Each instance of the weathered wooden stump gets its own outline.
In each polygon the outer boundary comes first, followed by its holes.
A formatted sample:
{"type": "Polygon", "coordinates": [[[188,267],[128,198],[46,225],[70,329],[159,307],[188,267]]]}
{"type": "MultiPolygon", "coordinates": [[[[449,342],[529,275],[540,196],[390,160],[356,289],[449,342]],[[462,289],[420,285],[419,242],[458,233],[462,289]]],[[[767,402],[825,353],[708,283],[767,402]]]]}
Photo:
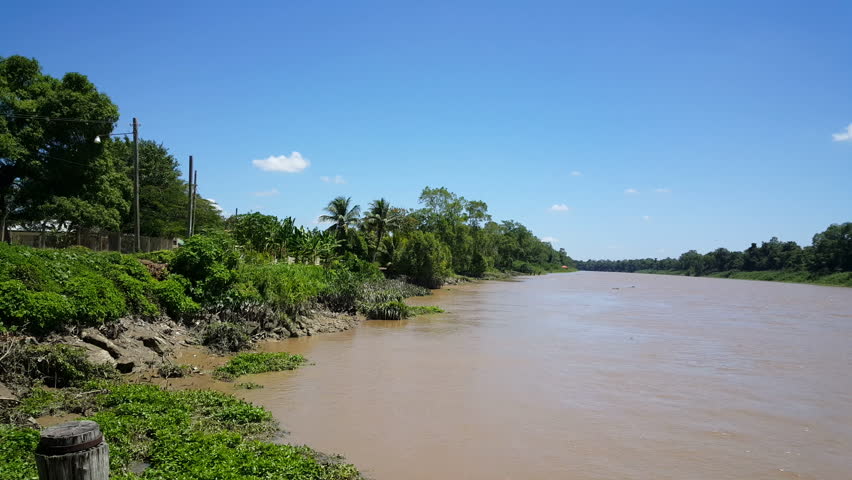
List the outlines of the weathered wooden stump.
{"type": "Polygon", "coordinates": [[[109,449],[104,440],[98,424],[92,421],[74,421],[47,428],[41,432],[41,438],[36,453],[36,460],[40,480],[109,480],[109,449]]]}

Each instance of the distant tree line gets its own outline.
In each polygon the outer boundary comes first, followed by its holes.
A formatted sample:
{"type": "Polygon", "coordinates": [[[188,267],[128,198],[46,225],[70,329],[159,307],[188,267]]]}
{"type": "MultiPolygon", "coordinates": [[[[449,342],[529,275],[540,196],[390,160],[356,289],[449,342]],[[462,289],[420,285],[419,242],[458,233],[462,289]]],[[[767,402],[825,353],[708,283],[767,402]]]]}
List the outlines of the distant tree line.
{"type": "Polygon", "coordinates": [[[279,219],[273,216],[254,213],[231,216],[224,225],[239,246],[277,258],[287,257],[301,261],[319,260],[322,264],[330,264],[348,256],[380,264],[392,275],[405,275],[415,283],[436,288],[448,277],[457,274],[475,277],[485,276],[489,272],[506,271],[533,274],[560,269],[564,265],[573,267],[573,261],[563,249],[555,250],[552,245],[537,238],[529,229],[515,221],[494,222],[484,201],[470,201],[443,188],[425,187],[420,196],[421,209],[407,209],[393,206],[383,198],[372,201],[364,212],[347,197],[338,197],[329,202],[320,220],[329,224],[325,230],[296,227],[292,218],[279,219]]]}
{"type": "Polygon", "coordinates": [[[676,258],[657,259],[653,258],[620,260],[597,260],[577,261],[576,265],[579,270],[623,272],[652,271],[682,271],[689,275],[698,276],[730,271],[756,272],[761,271],[806,271],[816,275],[827,275],[835,273],[852,271],[852,221],[841,224],[833,224],[824,231],[814,235],[811,246],[802,247],[792,241],[782,242],[775,236],[759,245],[752,243],[750,247],[742,251],[731,251],[725,248],[721,248],[702,254],[694,250],[687,251],[676,258]]]}

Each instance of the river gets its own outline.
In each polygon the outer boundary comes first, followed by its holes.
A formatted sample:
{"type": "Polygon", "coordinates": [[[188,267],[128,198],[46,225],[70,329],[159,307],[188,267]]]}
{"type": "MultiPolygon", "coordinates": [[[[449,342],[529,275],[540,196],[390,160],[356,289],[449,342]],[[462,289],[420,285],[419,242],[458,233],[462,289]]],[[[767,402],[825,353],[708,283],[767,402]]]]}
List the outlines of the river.
{"type": "Polygon", "coordinates": [[[440,305],[448,313],[395,322],[371,321],[349,332],[294,339],[265,346],[306,355],[313,364],[294,371],[248,377],[266,388],[242,392],[244,398],[269,408],[291,434],[287,440],[342,455],[375,480],[411,479],[848,479],[852,474],[852,289],[738,280],[613,273],[580,272],[450,287],[410,303],[440,305]]]}

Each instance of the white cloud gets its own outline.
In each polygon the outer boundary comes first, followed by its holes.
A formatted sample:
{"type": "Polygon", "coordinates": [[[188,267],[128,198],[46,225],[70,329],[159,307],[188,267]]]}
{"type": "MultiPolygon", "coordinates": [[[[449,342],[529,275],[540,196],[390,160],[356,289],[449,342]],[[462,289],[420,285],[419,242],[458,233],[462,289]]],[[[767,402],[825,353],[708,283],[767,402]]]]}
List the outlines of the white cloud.
{"type": "Polygon", "coordinates": [[[544,236],[546,237],[542,237],[539,239],[543,242],[550,243],[557,243],[559,242],[557,238],[550,236],[544,236]]]}
{"type": "Polygon", "coordinates": [[[340,175],[336,175],[333,177],[326,176],[322,176],[321,175],[320,180],[326,183],[342,184],[346,183],[345,179],[340,175]]]}
{"type": "Polygon", "coordinates": [[[210,202],[212,207],[218,211],[222,213],[223,209],[220,205],[219,206],[216,200],[212,198],[206,198],[207,201],[210,202]]]}
{"type": "Polygon", "coordinates": [[[254,192],[253,195],[257,197],[265,197],[278,196],[280,192],[276,189],[274,188],[270,190],[254,192]]]}
{"type": "Polygon", "coordinates": [[[635,189],[631,188],[627,188],[629,189],[625,189],[624,192],[626,194],[639,194],[639,191],[635,189]]]}
{"type": "Polygon", "coordinates": [[[306,159],[298,152],[292,152],[290,156],[285,155],[275,156],[271,156],[265,159],[252,160],[254,166],[264,171],[282,172],[289,173],[298,173],[310,166],[310,161],[306,159]]]}
{"type": "Polygon", "coordinates": [[[644,221],[650,221],[651,219],[651,217],[647,215],[645,215],[641,217],[644,221]]]}
{"type": "Polygon", "coordinates": [[[576,170],[570,173],[571,176],[582,176],[582,173],[580,171],[576,171],[576,170]]]}
{"type": "Polygon", "coordinates": [[[833,141],[837,142],[848,141],[852,140],[852,124],[850,124],[846,127],[846,131],[840,133],[832,134],[833,141]]]}
{"type": "Polygon", "coordinates": [[[655,192],[660,193],[671,193],[671,189],[667,188],[657,188],[656,187],[655,192]]]}
{"type": "Polygon", "coordinates": [[[555,204],[550,207],[551,212],[552,211],[570,211],[572,207],[570,207],[565,204],[555,204]]]}

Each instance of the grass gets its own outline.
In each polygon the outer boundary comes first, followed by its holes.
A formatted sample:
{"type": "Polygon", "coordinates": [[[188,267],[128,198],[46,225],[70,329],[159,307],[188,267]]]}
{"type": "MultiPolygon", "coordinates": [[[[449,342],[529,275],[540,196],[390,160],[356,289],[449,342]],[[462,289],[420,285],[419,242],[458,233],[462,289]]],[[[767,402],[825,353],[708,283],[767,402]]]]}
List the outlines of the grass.
{"type": "Polygon", "coordinates": [[[244,375],[287,370],[292,370],[304,364],[306,360],[303,356],[290,354],[285,352],[279,353],[245,353],[239,354],[231,359],[224,365],[216,369],[214,373],[218,378],[228,380],[244,375]]]}
{"type": "Polygon", "coordinates": [[[446,312],[442,308],[435,306],[410,306],[408,307],[410,315],[417,315],[436,314],[446,312]]]}
{"type": "MultiPolygon", "coordinates": [[[[360,479],[360,475],[352,465],[321,460],[321,455],[307,447],[271,444],[261,440],[276,430],[276,425],[268,411],[222,393],[196,390],[171,392],[152,385],[124,384],[101,384],[107,390],[95,397],[96,413],[89,418],[99,424],[110,447],[111,478],[118,480],[215,480],[291,479],[308,480],[331,479],[337,480],[360,479]],[[141,476],[131,472],[128,467],[134,462],[143,462],[149,465],[141,476]]],[[[0,425],[0,477],[4,480],[36,480],[38,476],[34,460],[34,451],[39,439],[38,430],[0,425]]]]}

